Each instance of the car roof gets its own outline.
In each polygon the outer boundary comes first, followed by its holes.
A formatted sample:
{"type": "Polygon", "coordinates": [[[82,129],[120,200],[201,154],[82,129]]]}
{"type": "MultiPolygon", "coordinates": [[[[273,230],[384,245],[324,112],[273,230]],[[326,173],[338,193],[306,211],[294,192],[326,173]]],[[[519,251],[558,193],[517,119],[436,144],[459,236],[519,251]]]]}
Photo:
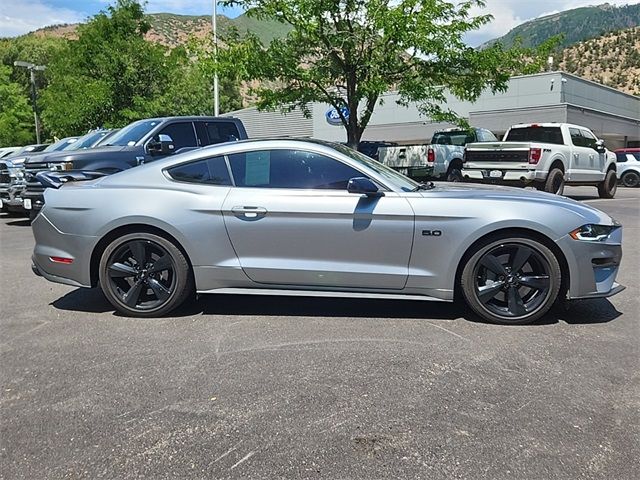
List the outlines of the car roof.
{"type": "Polygon", "coordinates": [[[618,149],[614,150],[614,153],[636,153],[640,152],[640,148],[620,148],[622,149],[618,149]]]}

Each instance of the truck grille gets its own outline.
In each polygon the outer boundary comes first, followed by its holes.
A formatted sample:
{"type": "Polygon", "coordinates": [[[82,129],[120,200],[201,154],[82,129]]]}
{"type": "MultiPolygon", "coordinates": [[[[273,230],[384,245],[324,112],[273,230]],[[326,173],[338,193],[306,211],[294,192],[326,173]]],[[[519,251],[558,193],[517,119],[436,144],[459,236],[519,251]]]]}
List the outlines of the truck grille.
{"type": "Polygon", "coordinates": [[[491,162],[501,161],[516,162],[528,162],[529,155],[529,151],[490,151],[468,150],[465,154],[465,160],[471,162],[484,162],[482,161],[491,162]]]}
{"type": "Polygon", "coordinates": [[[25,165],[25,178],[27,186],[28,191],[42,192],[44,189],[43,185],[36,179],[36,174],[42,171],[50,171],[50,164],[42,162],[40,163],[34,163],[30,162],[25,165]]]}
{"type": "Polygon", "coordinates": [[[0,163],[0,184],[7,184],[11,183],[11,178],[8,171],[6,163],[0,163]]]}

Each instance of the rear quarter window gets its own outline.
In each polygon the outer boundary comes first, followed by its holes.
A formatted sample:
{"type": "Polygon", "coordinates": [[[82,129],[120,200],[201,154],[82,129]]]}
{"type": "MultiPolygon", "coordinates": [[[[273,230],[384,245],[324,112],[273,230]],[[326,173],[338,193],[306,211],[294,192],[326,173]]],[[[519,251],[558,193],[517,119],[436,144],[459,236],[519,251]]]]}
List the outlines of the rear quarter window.
{"type": "Polygon", "coordinates": [[[229,186],[232,184],[229,172],[224,157],[213,158],[196,161],[183,164],[167,169],[169,176],[175,180],[190,183],[229,186]]]}

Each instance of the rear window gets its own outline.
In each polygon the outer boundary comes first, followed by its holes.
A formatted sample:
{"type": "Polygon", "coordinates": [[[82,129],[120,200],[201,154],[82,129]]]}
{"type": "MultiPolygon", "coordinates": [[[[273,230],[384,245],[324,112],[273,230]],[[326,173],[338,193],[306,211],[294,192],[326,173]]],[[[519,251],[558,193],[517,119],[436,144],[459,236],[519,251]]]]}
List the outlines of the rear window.
{"type": "Polygon", "coordinates": [[[432,139],[431,143],[438,145],[447,145],[464,146],[468,143],[473,143],[475,140],[473,133],[466,131],[450,131],[448,132],[439,132],[435,133],[432,139]]]}
{"type": "Polygon", "coordinates": [[[564,143],[560,127],[527,127],[523,128],[514,128],[510,130],[505,140],[505,141],[522,142],[537,142],[563,145],[564,143]]]}

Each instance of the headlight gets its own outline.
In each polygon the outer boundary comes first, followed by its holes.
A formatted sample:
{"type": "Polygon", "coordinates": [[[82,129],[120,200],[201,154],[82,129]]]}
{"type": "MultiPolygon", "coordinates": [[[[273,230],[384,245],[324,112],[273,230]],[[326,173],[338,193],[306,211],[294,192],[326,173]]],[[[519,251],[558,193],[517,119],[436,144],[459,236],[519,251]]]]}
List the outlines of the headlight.
{"type": "Polygon", "coordinates": [[[50,165],[50,170],[55,171],[61,171],[72,170],[73,168],[73,163],[71,162],[62,162],[64,163],[50,165]]]}
{"type": "Polygon", "coordinates": [[[605,226],[606,225],[587,224],[580,227],[571,232],[570,231],[570,236],[575,240],[595,242],[601,242],[606,240],[613,231],[619,227],[619,225],[605,226]]]}
{"type": "Polygon", "coordinates": [[[15,167],[10,167],[6,170],[8,170],[9,176],[18,179],[23,179],[24,177],[24,170],[23,168],[15,167]]]}

